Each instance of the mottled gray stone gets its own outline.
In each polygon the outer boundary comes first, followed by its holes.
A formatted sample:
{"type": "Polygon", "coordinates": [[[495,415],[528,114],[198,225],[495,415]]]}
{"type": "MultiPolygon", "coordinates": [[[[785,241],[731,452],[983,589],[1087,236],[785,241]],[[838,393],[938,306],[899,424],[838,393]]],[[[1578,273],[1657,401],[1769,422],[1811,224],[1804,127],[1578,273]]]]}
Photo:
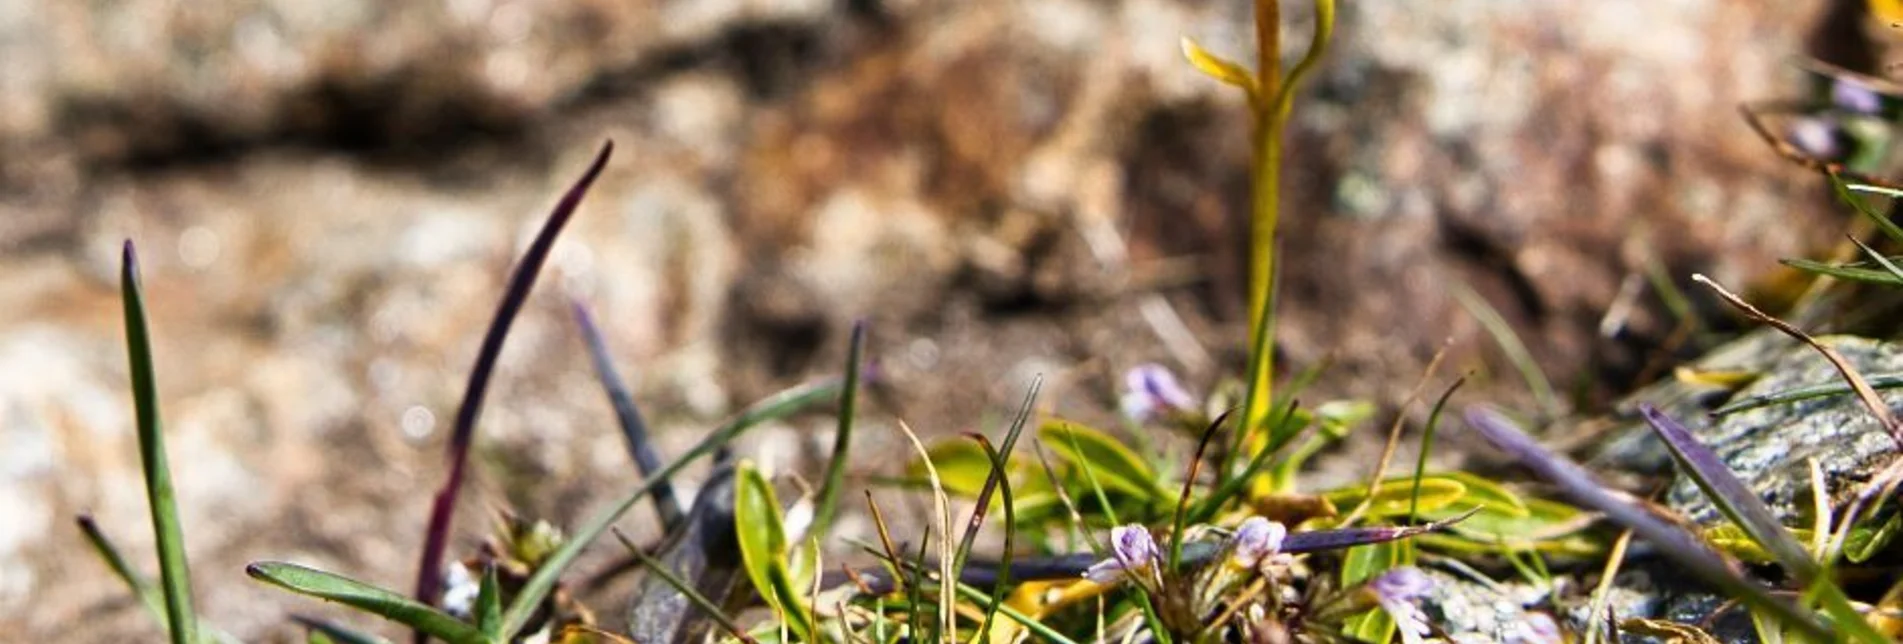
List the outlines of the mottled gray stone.
{"type": "MultiPolygon", "coordinates": [[[[1878,424],[1857,397],[1847,394],[1757,408],[1711,420],[1701,414],[1678,417],[1787,523],[1806,514],[1812,497],[1807,463],[1814,458],[1823,474],[1832,503],[1841,504],[1877,471],[1897,458],[1898,444],[1878,424]]],[[[1798,347],[1784,353],[1762,378],[1738,392],[1734,399],[1842,382],[1842,376],[1813,348],[1798,347]]],[[[1892,344],[1855,337],[1830,337],[1820,340],[1843,354],[1851,364],[1865,375],[1903,371],[1903,350],[1892,344]]],[[[1689,478],[1681,476],[1667,493],[1666,503],[1704,525],[1719,521],[1723,517],[1689,478]]]]}

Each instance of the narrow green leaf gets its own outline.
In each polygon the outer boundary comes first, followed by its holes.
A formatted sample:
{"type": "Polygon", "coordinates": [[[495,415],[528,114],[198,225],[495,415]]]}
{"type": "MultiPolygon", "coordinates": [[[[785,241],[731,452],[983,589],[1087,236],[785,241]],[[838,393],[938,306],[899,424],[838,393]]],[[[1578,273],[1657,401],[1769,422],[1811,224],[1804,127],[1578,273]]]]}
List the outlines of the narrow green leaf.
{"type": "MultiPolygon", "coordinates": [[[[1755,395],[1735,400],[1709,413],[1713,417],[1723,416],[1747,410],[1817,398],[1850,394],[1854,392],[1849,385],[1839,381],[1831,384],[1804,387],[1778,392],[1755,395]]],[[[1873,389],[1880,390],[1903,388],[1903,374],[1879,374],[1866,376],[1866,380],[1873,389]]]]}
{"type": "Polygon", "coordinates": [[[291,615],[292,620],[307,629],[309,633],[309,641],[313,644],[322,643],[339,644],[388,644],[388,641],[380,637],[356,631],[322,619],[307,616],[291,615]]]}
{"type": "MultiPolygon", "coordinates": [[[[1439,475],[1430,475],[1420,478],[1418,487],[1413,476],[1391,478],[1382,482],[1366,512],[1369,518],[1403,516],[1415,512],[1431,512],[1461,502],[1466,496],[1468,488],[1457,480],[1439,475]]],[[[1337,508],[1356,507],[1369,496],[1368,486],[1364,483],[1324,493],[1323,497],[1337,508]]]]}
{"type": "Polygon", "coordinates": [[[502,623],[501,616],[501,602],[495,563],[492,562],[484,566],[475,607],[476,626],[486,639],[493,644],[500,644],[502,623]]]}
{"type": "Polygon", "coordinates": [[[698,444],[647,481],[589,520],[536,570],[517,593],[505,612],[503,633],[506,639],[513,638],[526,624],[542,601],[553,589],[560,576],[587,546],[606,533],[612,524],[654,489],[658,482],[664,482],[694,461],[711,453],[757,424],[785,417],[836,396],[840,386],[837,380],[828,380],[786,390],[753,405],[711,432],[698,444]]]}
{"type": "Polygon", "coordinates": [[[98,555],[129,588],[160,626],[169,630],[165,601],[161,593],[149,580],[132,568],[117,547],[110,542],[90,515],[82,515],[76,520],[80,529],[98,555]]]}
{"type": "Polygon", "coordinates": [[[432,607],[415,601],[399,594],[339,575],[294,564],[278,562],[257,562],[246,567],[247,574],[255,579],[302,594],[338,603],[389,619],[454,644],[483,644],[489,641],[476,627],[432,607]]]}
{"type": "Polygon", "coordinates": [[[171,641],[175,644],[195,644],[200,636],[193,607],[189,568],[164,441],[154,363],[139,271],[133,243],[129,239],[123,246],[121,288],[132,389],[137,419],[137,429],[146,490],[159,557],[161,580],[171,641]]]}
{"type": "Polygon", "coordinates": [[[862,320],[854,324],[850,338],[843,386],[840,395],[834,446],[819,493],[810,535],[822,536],[828,534],[837,509],[838,500],[845,486],[845,474],[857,406],[857,393],[862,367],[866,329],[866,323],[862,320]]]}
{"type": "Polygon", "coordinates": [[[955,552],[952,570],[954,576],[962,571],[981,526],[993,500],[993,494],[1009,475],[1004,458],[1008,458],[1030,417],[1043,381],[1041,375],[1034,379],[1027,391],[1017,414],[1005,437],[1002,458],[994,452],[987,440],[976,434],[977,442],[985,452],[988,471],[970,518],[955,552]]]}
{"type": "Polygon", "coordinates": [[[1544,416],[1548,418],[1557,418],[1561,412],[1559,397],[1553,386],[1514,329],[1485,298],[1464,283],[1453,283],[1451,291],[1456,299],[1493,339],[1524,380],[1537,401],[1544,416]]]}
{"type": "Polygon", "coordinates": [[[1861,185],[1852,186],[1846,183],[1841,176],[1834,172],[1829,172],[1826,176],[1835,194],[1859,213],[1871,221],[1893,241],[1903,243],[1903,228],[1894,223],[1883,213],[1878,212],[1851,193],[1855,191],[1882,194],[1895,198],[1899,196],[1896,191],[1877,186],[1861,185]]]}
{"type": "Polygon", "coordinates": [[[1040,439],[1067,461],[1080,465],[1088,463],[1103,485],[1139,496],[1150,503],[1170,495],[1157,480],[1154,472],[1147,463],[1121,443],[1099,431],[1066,421],[1054,420],[1045,422],[1039,429],[1040,439]]]}
{"type": "Polygon", "coordinates": [[[1867,268],[1851,265],[1834,265],[1810,260],[1793,258],[1778,260],[1782,264],[1805,271],[1847,280],[1893,286],[1903,285],[1903,280],[1885,270],[1867,268]]]}
{"type": "Polygon", "coordinates": [[[818,634],[802,593],[790,572],[788,561],[788,540],[785,534],[781,508],[771,483],[751,462],[742,460],[735,469],[735,527],[745,570],[761,597],[774,608],[800,641],[815,641],[818,634]]]}

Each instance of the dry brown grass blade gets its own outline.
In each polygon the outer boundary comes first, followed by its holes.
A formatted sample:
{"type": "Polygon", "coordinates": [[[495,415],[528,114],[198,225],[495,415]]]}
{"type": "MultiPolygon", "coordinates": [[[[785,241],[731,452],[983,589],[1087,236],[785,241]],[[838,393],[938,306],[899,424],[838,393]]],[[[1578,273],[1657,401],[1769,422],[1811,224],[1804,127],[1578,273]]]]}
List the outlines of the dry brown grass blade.
{"type": "Polygon", "coordinates": [[[1693,274],[1693,280],[1705,285],[1716,293],[1729,304],[1752,319],[1763,323],[1807,344],[1821,353],[1843,377],[1871,414],[1891,437],[1903,447],[1903,427],[1892,412],[1858,371],[1835,349],[1821,343],[1808,334],[1792,325],[1765,313],[1709,278],[1701,274],[1693,274]]]}

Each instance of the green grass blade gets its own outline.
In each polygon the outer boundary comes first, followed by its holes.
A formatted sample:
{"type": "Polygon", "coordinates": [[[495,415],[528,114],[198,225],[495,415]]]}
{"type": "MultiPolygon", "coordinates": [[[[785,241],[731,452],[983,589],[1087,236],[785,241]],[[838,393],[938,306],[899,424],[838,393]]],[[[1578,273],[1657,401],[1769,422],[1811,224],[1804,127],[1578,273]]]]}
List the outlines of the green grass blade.
{"type": "Polygon", "coordinates": [[[1861,267],[1853,265],[1837,265],[1802,259],[1780,259],[1780,263],[1796,269],[1851,281],[1872,283],[1890,286],[1903,286],[1903,280],[1888,271],[1861,267]]]}
{"type": "Polygon", "coordinates": [[[1869,219],[1893,241],[1903,242],[1903,229],[1887,217],[1873,209],[1861,199],[1852,194],[1852,191],[1880,194],[1896,198],[1900,196],[1897,191],[1876,186],[1862,185],[1851,186],[1845,182],[1841,176],[1834,172],[1830,172],[1826,175],[1835,194],[1859,213],[1869,219]]]}
{"type": "Polygon", "coordinates": [[[475,605],[475,619],[477,627],[487,641],[498,644],[503,641],[500,636],[501,623],[501,601],[495,563],[488,563],[484,568],[475,605]]]}
{"type": "MultiPolygon", "coordinates": [[[[998,577],[991,593],[993,597],[1002,596],[1011,582],[1010,568],[1015,549],[1016,520],[1014,500],[1008,476],[1004,474],[1008,468],[1008,455],[995,449],[983,436],[975,436],[977,440],[991,458],[998,473],[998,489],[1002,499],[1002,506],[1005,517],[1003,546],[1000,555],[998,577]]],[[[978,644],[988,644],[990,640],[990,630],[1001,603],[993,602],[987,607],[979,628],[978,644]]],[[[1021,415],[1013,430],[1008,436],[1008,441],[1015,439],[1024,425],[1025,415],[1021,415]]]]}
{"type": "Polygon", "coordinates": [[[692,462],[715,451],[757,424],[784,417],[837,396],[841,385],[835,378],[789,389],[752,405],[713,431],[697,445],[640,486],[592,518],[541,565],[518,592],[504,614],[502,634],[506,640],[512,638],[525,626],[539,604],[552,590],[560,576],[588,545],[608,531],[609,527],[635,504],[652,492],[657,482],[666,481],[692,462]]]}
{"type": "Polygon", "coordinates": [[[476,627],[434,608],[393,592],[338,575],[294,564],[278,562],[257,562],[247,566],[246,573],[253,578],[297,593],[335,602],[389,619],[453,644],[484,644],[490,640],[476,627]]]}
{"type": "Polygon", "coordinates": [[[338,644],[388,644],[388,640],[372,635],[359,632],[328,621],[308,616],[292,615],[291,620],[303,627],[309,632],[311,642],[329,641],[338,644]]]}
{"type": "Polygon", "coordinates": [[[161,627],[169,628],[164,598],[160,592],[150,581],[133,569],[120,551],[108,540],[90,515],[82,515],[76,519],[78,526],[96,553],[131,590],[161,627]]]}
{"type": "MultiPolygon", "coordinates": [[[[1836,383],[1798,388],[1784,391],[1751,396],[1734,401],[1710,412],[1709,415],[1716,417],[1773,405],[1795,402],[1817,398],[1850,394],[1854,392],[1848,384],[1836,383]]],[[[1903,374],[1880,374],[1866,377],[1868,384],[1875,390],[1903,388],[1903,374]]]]}
{"type": "Polygon", "coordinates": [[[1486,300],[1464,283],[1455,283],[1450,290],[1457,300],[1492,337],[1506,355],[1509,361],[1520,374],[1534,396],[1545,418],[1558,418],[1560,410],[1559,398],[1554,388],[1513,328],[1486,300]]]}
{"type": "Polygon", "coordinates": [[[866,328],[866,323],[862,320],[855,323],[852,329],[843,387],[839,399],[838,417],[834,445],[819,494],[810,534],[821,536],[828,534],[837,510],[838,500],[844,488],[847,459],[856,412],[858,387],[861,374],[866,328]]]}
{"type": "Polygon", "coordinates": [[[133,397],[137,416],[137,429],[146,488],[159,557],[161,581],[171,640],[174,644],[195,644],[198,640],[198,630],[194,611],[189,570],[171,475],[165,451],[149,332],[134,244],[128,240],[123,247],[121,285],[133,397]]]}
{"type": "MultiPolygon", "coordinates": [[[[961,574],[990,505],[994,493],[1008,478],[1007,460],[1001,461],[992,453],[993,447],[979,434],[978,442],[991,462],[991,468],[977,498],[973,511],[954,556],[953,575],[961,574]]],[[[1005,437],[1002,453],[1004,459],[1008,459],[1032,412],[1043,381],[1040,374],[1033,381],[1027,391],[1016,416],[1005,437]]]]}
{"type": "Polygon", "coordinates": [[[1433,445],[1438,424],[1446,405],[1453,395],[1467,381],[1463,375],[1455,381],[1437,400],[1430,413],[1422,436],[1420,452],[1413,480],[1408,517],[1410,524],[1418,519],[1420,491],[1433,445]]]}
{"type": "MultiPolygon", "coordinates": [[[[101,558],[131,590],[159,626],[169,629],[164,599],[159,589],[148,578],[134,570],[122,553],[105,535],[91,515],[81,515],[75,520],[90,545],[101,558]]],[[[239,639],[205,622],[201,619],[198,625],[200,641],[210,641],[225,644],[239,644],[239,639]]]]}

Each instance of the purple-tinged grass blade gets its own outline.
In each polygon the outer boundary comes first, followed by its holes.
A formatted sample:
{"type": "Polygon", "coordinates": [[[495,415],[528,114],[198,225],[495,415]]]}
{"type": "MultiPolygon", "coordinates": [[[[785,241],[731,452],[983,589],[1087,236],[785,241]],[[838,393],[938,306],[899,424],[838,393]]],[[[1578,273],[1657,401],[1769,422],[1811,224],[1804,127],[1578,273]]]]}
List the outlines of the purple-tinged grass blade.
{"type": "Polygon", "coordinates": [[[1477,506],[1469,510],[1444,520],[1413,526],[1388,526],[1305,531],[1289,533],[1283,540],[1281,552],[1293,554],[1330,550],[1395,541],[1438,530],[1460,522],[1470,517],[1481,509],[1477,506]]]}
{"type": "Polygon", "coordinates": [[[1825,610],[1835,618],[1848,636],[1857,641],[1880,642],[1885,640],[1850,605],[1846,596],[1829,577],[1825,569],[1777,519],[1769,507],[1754,493],[1706,446],[1694,438],[1686,427],[1648,404],[1641,404],[1640,411],[1647,421],[1662,438],[1685,473],[1726,517],[1767,550],[1801,584],[1809,588],[1825,610]]]}
{"type": "Polygon", "coordinates": [[[1725,515],[1774,556],[1782,566],[1801,582],[1807,584],[1816,578],[1819,572],[1818,564],[1805,549],[1775,517],[1770,508],[1736,476],[1714,452],[1697,440],[1685,426],[1648,404],[1640,404],[1640,412],[1649,425],[1658,433],[1672,453],[1681,469],[1725,515]]]}
{"type": "Polygon", "coordinates": [[[614,367],[604,338],[585,306],[577,302],[574,306],[575,318],[587,344],[593,366],[617,418],[632,458],[643,477],[655,480],[651,496],[663,528],[662,534],[671,534],[682,522],[684,510],[670,482],[665,479],[653,479],[653,475],[662,468],[661,460],[654,447],[645,423],[626,384],[614,367]]]}
{"type": "MultiPolygon", "coordinates": [[[[441,565],[455,508],[455,501],[464,478],[469,451],[485,394],[505,340],[560,232],[576,210],[586,192],[602,171],[613,149],[613,141],[607,141],[583,175],[562,197],[513,273],[480,348],[448,442],[449,472],[443,485],[434,497],[416,583],[416,599],[433,606],[441,584],[441,565]]],[[[428,638],[422,631],[416,631],[413,640],[420,644],[428,638]]]]}
{"type": "Polygon", "coordinates": [[[1574,463],[1549,451],[1517,428],[1513,422],[1491,409],[1477,406],[1468,408],[1466,422],[1497,448],[1507,452],[1523,465],[1560,488],[1563,494],[1579,506],[1596,510],[1650,542],[1693,575],[1752,607],[1772,613],[1782,622],[1820,641],[1834,641],[1833,631],[1816,620],[1815,616],[1779,598],[1734,570],[1714,552],[1700,544],[1688,533],[1630,502],[1616,496],[1598,483],[1588,472],[1574,463]]]}

